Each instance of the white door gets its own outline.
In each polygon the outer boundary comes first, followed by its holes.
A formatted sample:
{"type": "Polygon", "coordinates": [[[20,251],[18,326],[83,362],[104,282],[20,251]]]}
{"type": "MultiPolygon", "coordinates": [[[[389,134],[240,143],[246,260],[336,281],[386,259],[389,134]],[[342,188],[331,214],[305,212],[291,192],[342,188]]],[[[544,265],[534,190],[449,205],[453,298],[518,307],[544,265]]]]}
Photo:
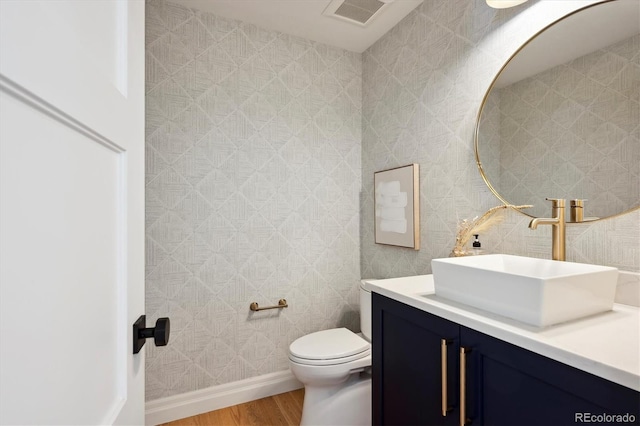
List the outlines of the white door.
{"type": "Polygon", "coordinates": [[[133,356],[131,326],[144,309],[144,0],[0,0],[0,424],[142,424],[144,420],[144,351],[133,356]]]}

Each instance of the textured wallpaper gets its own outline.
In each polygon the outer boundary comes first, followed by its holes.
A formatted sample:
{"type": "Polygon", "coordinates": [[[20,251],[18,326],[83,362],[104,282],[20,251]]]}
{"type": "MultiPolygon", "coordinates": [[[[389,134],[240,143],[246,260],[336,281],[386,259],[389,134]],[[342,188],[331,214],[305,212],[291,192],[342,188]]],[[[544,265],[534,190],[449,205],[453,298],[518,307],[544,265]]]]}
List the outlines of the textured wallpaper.
{"type": "Polygon", "coordinates": [[[487,174],[496,188],[506,199],[515,204],[534,204],[529,212],[537,216],[548,215],[548,205],[544,197],[588,200],[585,204],[585,216],[606,217],[640,206],[640,65],[640,34],[500,89],[494,89],[490,97],[496,107],[487,109],[488,116],[483,115],[481,129],[486,130],[481,145],[481,160],[500,158],[501,169],[497,172],[488,170],[487,174]],[[495,129],[496,108],[500,116],[499,127],[495,129]],[[492,130],[500,132],[494,136],[486,135],[492,130]],[[495,157],[495,150],[499,150],[499,157],[495,157]]]}
{"type": "MultiPolygon", "coordinates": [[[[363,110],[362,169],[363,188],[361,222],[361,260],[363,277],[382,278],[431,273],[431,258],[447,257],[455,242],[456,226],[459,220],[480,215],[499,202],[486,187],[477,170],[473,145],[476,116],[484,94],[502,65],[522,43],[551,21],[588,2],[530,2],[514,9],[498,10],[488,8],[483,0],[427,0],[363,54],[363,110]],[[420,162],[421,184],[421,251],[416,251],[375,245],[373,230],[373,175],[375,171],[412,163],[420,162]]],[[[623,270],[640,271],[640,212],[636,211],[621,217],[591,224],[571,225],[567,231],[567,260],[616,266],[623,270]]],[[[543,225],[535,231],[528,229],[529,217],[514,213],[507,215],[501,224],[480,237],[486,252],[507,253],[545,258],[551,258],[551,228],[543,225]]],[[[495,170],[496,163],[488,165],[495,170]]]]}
{"type": "Polygon", "coordinates": [[[146,212],[146,298],[148,322],[153,323],[158,316],[170,316],[172,324],[171,344],[160,349],[147,344],[147,400],[155,399],[287,369],[287,348],[294,339],[311,332],[341,326],[359,330],[358,289],[360,277],[359,196],[361,189],[361,136],[362,66],[361,55],[156,0],[147,1],[146,212]],[[263,306],[276,304],[279,298],[287,298],[289,309],[250,313],[249,304],[254,301],[263,306]]]}
{"type": "MultiPolygon", "coordinates": [[[[147,1],[147,312],[150,323],[160,316],[172,317],[171,345],[159,349],[147,344],[147,399],[151,400],[286,369],[288,343],[304,334],[341,325],[358,329],[358,283],[360,278],[384,278],[429,273],[431,258],[446,257],[454,244],[457,221],[479,215],[498,203],[479,176],[474,158],[473,135],[479,105],[495,74],[515,49],[561,12],[537,14],[534,10],[579,6],[582,2],[530,2],[518,8],[498,11],[487,7],[484,0],[427,0],[365,53],[356,54],[158,1],[147,1]],[[373,172],[415,162],[421,165],[421,251],[376,245],[373,233],[373,172]],[[273,304],[283,296],[291,305],[283,311],[250,314],[248,303],[273,304]]],[[[616,266],[625,270],[640,271],[640,210],[615,219],[568,227],[567,259],[616,266]]],[[[513,213],[480,239],[487,251],[551,258],[551,227],[528,230],[528,217],[513,213]]]]}

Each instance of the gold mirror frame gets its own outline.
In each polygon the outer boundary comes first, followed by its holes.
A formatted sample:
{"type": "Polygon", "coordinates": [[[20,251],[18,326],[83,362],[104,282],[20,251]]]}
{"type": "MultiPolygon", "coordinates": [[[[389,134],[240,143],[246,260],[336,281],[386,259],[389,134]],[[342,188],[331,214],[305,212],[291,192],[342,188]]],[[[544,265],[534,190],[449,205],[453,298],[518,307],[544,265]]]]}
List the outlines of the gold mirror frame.
{"type": "MultiPolygon", "coordinates": [[[[479,137],[480,121],[487,101],[496,83],[505,69],[518,54],[535,39],[542,33],[551,27],[584,10],[604,4],[616,1],[617,0],[606,0],[597,3],[591,4],[575,10],[568,14],[552,22],[534,34],[513,53],[502,66],[492,81],[483,98],[476,119],[476,123],[474,133],[474,150],[477,167],[483,180],[492,193],[505,205],[513,205],[499,194],[487,177],[482,165],[479,154],[479,137]]],[[[640,205],[619,213],[597,219],[587,220],[578,223],[592,223],[621,216],[640,209],[640,205]]],[[[517,208],[516,211],[531,218],[537,217],[517,208]]]]}

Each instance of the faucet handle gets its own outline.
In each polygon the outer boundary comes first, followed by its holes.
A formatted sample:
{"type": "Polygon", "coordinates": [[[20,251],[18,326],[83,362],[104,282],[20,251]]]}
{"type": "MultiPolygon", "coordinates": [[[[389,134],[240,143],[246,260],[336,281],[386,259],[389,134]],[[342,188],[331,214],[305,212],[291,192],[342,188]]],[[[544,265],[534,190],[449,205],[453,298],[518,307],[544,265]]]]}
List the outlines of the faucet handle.
{"type": "Polygon", "coordinates": [[[564,208],[566,200],[565,199],[547,198],[546,199],[547,201],[551,201],[552,203],[552,207],[555,208],[564,208]]]}
{"type": "Polygon", "coordinates": [[[571,222],[584,222],[584,203],[588,199],[571,199],[570,202],[571,211],[570,214],[570,218],[571,222]]]}

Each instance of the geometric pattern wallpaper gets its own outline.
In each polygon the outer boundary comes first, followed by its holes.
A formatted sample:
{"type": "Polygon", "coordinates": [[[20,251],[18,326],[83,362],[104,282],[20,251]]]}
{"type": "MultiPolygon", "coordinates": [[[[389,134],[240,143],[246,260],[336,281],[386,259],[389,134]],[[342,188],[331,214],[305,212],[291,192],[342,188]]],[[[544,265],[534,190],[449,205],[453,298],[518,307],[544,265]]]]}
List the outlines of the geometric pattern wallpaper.
{"type": "Polygon", "coordinates": [[[295,339],[310,332],[341,326],[359,331],[359,199],[361,188],[361,138],[362,66],[361,55],[179,6],[160,0],[146,2],[146,298],[147,322],[153,324],[158,316],[169,316],[172,323],[171,345],[159,348],[147,344],[146,397],[151,400],[288,369],[287,347],[295,339]],[[275,304],[282,297],[290,303],[287,309],[250,313],[249,304],[254,301],[263,306],[275,304]]]}
{"type": "Polygon", "coordinates": [[[640,34],[500,89],[492,90],[490,106],[499,109],[498,113],[484,109],[481,130],[485,124],[484,116],[487,112],[488,125],[480,146],[480,160],[495,158],[498,150],[500,171],[486,170],[489,179],[499,193],[513,204],[533,204],[533,208],[527,211],[536,216],[547,215],[549,207],[544,198],[586,199],[585,216],[605,217],[640,206],[640,34]],[[485,134],[492,130],[499,132],[493,137],[485,134]],[[496,128],[495,115],[500,115],[496,128]]]}
{"type": "MultiPolygon", "coordinates": [[[[358,284],[360,278],[382,278],[431,273],[430,259],[447,256],[454,245],[457,221],[479,215],[499,203],[481,179],[476,166],[473,143],[476,116],[485,91],[510,54],[554,16],[528,13],[532,5],[551,8],[552,2],[530,2],[509,10],[488,9],[484,0],[426,0],[362,55],[185,8],[160,0],[147,2],[146,265],[146,290],[148,323],[160,316],[172,317],[171,345],[159,348],[147,344],[147,400],[155,399],[287,369],[287,349],[291,341],[308,332],[339,326],[358,329],[358,284]],[[373,172],[412,163],[420,163],[420,251],[374,244],[373,172]],[[287,309],[250,314],[248,303],[273,304],[283,296],[291,304],[287,309]]],[[[640,272],[640,210],[612,219],[567,227],[567,259],[640,272]]],[[[503,222],[480,237],[486,251],[551,258],[551,229],[545,225],[532,232],[527,227],[529,217],[509,212],[503,222]]]]}
{"type": "MultiPolygon", "coordinates": [[[[446,1],[427,0],[363,54],[363,103],[361,249],[361,270],[364,278],[384,278],[431,273],[431,259],[448,256],[455,242],[457,224],[460,220],[481,215],[489,208],[501,204],[487,188],[478,172],[474,155],[474,136],[476,117],[483,98],[494,77],[513,52],[537,31],[565,13],[554,9],[554,2],[530,2],[513,9],[498,10],[487,7],[484,0],[456,0],[446,1]],[[415,162],[420,163],[421,250],[415,251],[374,244],[373,174],[377,171],[415,162]]],[[[608,220],[567,226],[567,260],[615,266],[623,270],[640,272],[640,210],[608,220]]],[[[479,236],[486,253],[506,253],[543,258],[551,258],[551,228],[543,225],[534,231],[528,229],[529,216],[509,212],[502,223],[479,236]]],[[[500,118],[495,107],[488,120],[495,125],[500,118]]],[[[500,164],[483,160],[483,165],[495,171],[500,164]]],[[[603,156],[606,161],[619,161],[619,155],[603,156]]],[[[577,8],[588,2],[574,2],[568,7],[577,8]]],[[[596,176],[614,180],[618,177],[596,176]]],[[[550,214],[550,207],[543,215],[550,214]]]]}

